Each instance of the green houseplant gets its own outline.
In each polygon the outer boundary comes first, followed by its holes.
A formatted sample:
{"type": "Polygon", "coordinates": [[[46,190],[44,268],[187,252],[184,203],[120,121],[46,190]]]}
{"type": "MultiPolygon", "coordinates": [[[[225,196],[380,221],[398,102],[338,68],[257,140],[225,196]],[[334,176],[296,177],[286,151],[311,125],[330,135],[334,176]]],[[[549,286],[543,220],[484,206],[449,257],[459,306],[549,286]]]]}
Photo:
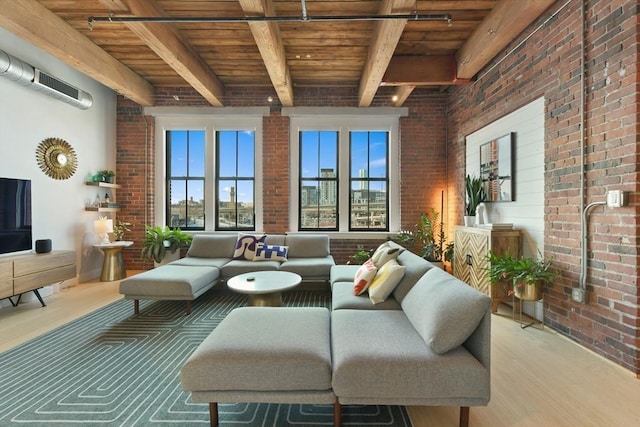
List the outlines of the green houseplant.
{"type": "Polygon", "coordinates": [[[552,284],[559,274],[558,270],[554,267],[552,259],[546,259],[539,253],[538,257],[525,257],[515,258],[508,254],[500,255],[490,252],[486,258],[490,264],[486,270],[490,281],[492,285],[497,285],[506,283],[511,283],[511,292],[520,299],[527,300],[538,300],[542,297],[543,287],[552,284]]]}
{"type": "Polygon", "coordinates": [[[141,256],[147,259],[153,259],[156,263],[160,264],[168,253],[174,253],[181,248],[190,245],[192,240],[192,236],[180,230],[180,228],[173,228],[157,226],[153,227],[148,225],[145,228],[145,234],[141,256]]]}
{"type": "Polygon", "coordinates": [[[117,241],[124,241],[125,239],[125,232],[127,232],[131,231],[129,227],[131,226],[131,223],[127,222],[119,221],[113,226],[113,230],[114,240],[117,241]]]}
{"type": "Polygon", "coordinates": [[[440,215],[435,209],[431,208],[428,212],[421,212],[419,222],[415,225],[414,230],[404,230],[397,234],[394,239],[397,243],[401,244],[414,252],[429,261],[438,263],[442,262],[445,255],[453,254],[453,247],[451,243],[445,246],[445,242],[446,238],[443,225],[440,220],[440,215]]]}
{"type": "Polygon", "coordinates": [[[465,181],[466,196],[465,199],[465,226],[472,225],[467,222],[471,221],[469,217],[475,217],[477,208],[479,204],[485,201],[486,196],[481,179],[467,174],[465,181]]]}

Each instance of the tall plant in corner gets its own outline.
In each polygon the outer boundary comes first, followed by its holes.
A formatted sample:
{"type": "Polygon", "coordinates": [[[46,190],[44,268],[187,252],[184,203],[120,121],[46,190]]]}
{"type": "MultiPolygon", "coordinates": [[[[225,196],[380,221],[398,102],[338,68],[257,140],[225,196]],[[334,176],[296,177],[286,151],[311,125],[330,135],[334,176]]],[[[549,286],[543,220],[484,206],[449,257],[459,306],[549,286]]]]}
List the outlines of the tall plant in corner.
{"type": "MultiPolygon", "coordinates": [[[[474,217],[476,214],[476,210],[479,204],[485,201],[486,196],[481,179],[467,174],[465,181],[466,192],[465,203],[465,217],[474,217]]],[[[465,225],[471,225],[466,223],[465,223],[465,225]]]]}

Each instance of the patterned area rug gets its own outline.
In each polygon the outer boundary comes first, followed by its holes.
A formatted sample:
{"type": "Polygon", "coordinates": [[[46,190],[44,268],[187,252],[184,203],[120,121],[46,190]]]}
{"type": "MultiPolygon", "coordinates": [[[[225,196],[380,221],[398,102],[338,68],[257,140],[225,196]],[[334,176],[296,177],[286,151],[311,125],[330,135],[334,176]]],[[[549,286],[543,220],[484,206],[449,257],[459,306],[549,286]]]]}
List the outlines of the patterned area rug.
{"type": "MultiPolygon", "coordinates": [[[[0,355],[0,425],[29,425],[33,426],[70,425],[130,426],[171,425],[176,426],[209,425],[208,405],[192,403],[188,393],[182,391],[179,376],[180,369],[192,352],[232,309],[246,304],[246,296],[213,290],[194,301],[192,315],[185,315],[185,303],[170,301],[141,301],[139,316],[133,316],[133,301],[120,300],[36,339],[0,355]]],[[[220,426],[320,426],[333,425],[332,405],[224,404],[219,404],[220,426]]],[[[405,409],[397,406],[360,406],[351,405],[343,407],[343,426],[412,426],[405,409]]],[[[296,291],[284,295],[284,306],[330,306],[330,296],[324,292],[296,291]]]]}

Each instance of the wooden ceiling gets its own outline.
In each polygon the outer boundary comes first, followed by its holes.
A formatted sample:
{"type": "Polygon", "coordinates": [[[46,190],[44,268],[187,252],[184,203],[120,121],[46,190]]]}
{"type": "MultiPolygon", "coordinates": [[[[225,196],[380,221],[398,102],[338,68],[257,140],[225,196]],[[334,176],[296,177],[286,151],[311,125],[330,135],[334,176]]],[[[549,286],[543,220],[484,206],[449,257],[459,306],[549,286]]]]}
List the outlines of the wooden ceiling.
{"type": "Polygon", "coordinates": [[[223,106],[225,87],[269,86],[274,88],[282,106],[295,106],[294,87],[317,86],[327,87],[346,86],[359,88],[359,106],[369,106],[380,85],[397,86],[397,105],[401,105],[414,88],[420,86],[440,87],[468,82],[503,48],[551,5],[555,0],[305,0],[77,0],[0,0],[0,26],[39,47],[141,105],[154,105],[154,88],[166,86],[192,86],[213,106],[223,106]],[[94,22],[89,26],[89,17],[108,17],[110,13],[118,17],[164,17],[179,18],[202,17],[300,17],[301,21],[289,22],[258,21],[242,22],[94,22]],[[398,14],[450,14],[451,21],[422,21],[405,19],[354,21],[324,21],[302,20],[304,5],[307,17],[348,15],[359,16],[398,14]]]}

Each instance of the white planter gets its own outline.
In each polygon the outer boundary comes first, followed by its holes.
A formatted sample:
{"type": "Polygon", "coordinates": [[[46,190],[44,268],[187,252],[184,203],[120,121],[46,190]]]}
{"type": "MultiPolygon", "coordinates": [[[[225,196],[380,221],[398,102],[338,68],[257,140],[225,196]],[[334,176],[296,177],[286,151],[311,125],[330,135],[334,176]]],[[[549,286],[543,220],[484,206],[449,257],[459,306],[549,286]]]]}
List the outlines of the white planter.
{"type": "Polygon", "coordinates": [[[154,261],[154,266],[157,267],[179,259],[180,255],[180,250],[177,250],[173,253],[167,252],[164,257],[160,263],[158,263],[154,261]]]}
{"type": "Polygon", "coordinates": [[[469,216],[465,215],[463,218],[464,222],[464,226],[469,227],[473,227],[475,224],[475,216],[469,216]]]}

